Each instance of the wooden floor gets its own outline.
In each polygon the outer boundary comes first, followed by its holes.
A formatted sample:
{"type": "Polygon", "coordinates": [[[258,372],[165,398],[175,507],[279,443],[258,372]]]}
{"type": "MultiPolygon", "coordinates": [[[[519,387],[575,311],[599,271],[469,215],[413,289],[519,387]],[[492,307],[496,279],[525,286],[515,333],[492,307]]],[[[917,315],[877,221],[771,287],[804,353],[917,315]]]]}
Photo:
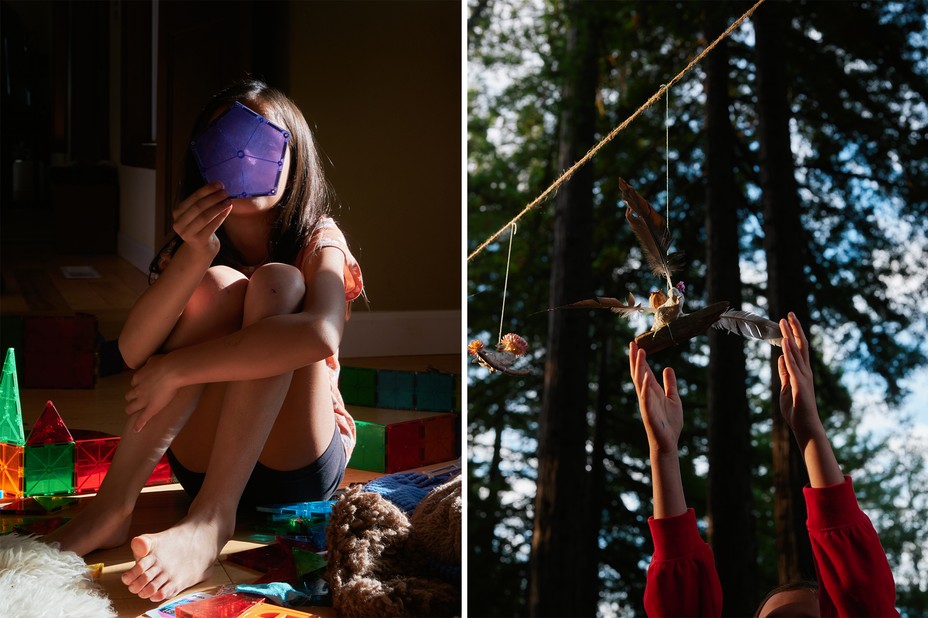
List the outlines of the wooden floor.
{"type": "MultiPolygon", "coordinates": [[[[10,315],[65,315],[69,312],[86,312],[97,316],[100,334],[111,341],[117,337],[129,309],[148,284],[146,275],[115,255],[59,255],[40,245],[12,245],[4,241],[0,271],[2,290],[0,297],[0,313],[10,315]],[[67,279],[61,267],[87,267],[95,268],[101,277],[92,279],[67,279]]],[[[43,411],[46,401],[52,400],[68,426],[77,429],[93,429],[121,435],[124,424],[124,396],[131,374],[126,371],[100,379],[94,389],[20,389],[24,423],[29,427],[43,411]]],[[[185,514],[190,501],[177,484],[145,489],[134,512],[130,537],[145,532],[156,532],[170,527],[185,514]]],[[[120,616],[138,616],[156,606],[129,593],[119,578],[133,564],[131,552],[127,544],[118,548],[90,553],[86,558],[88,564],[101,563],[105,565],[100,582],[120,616]]],[[[254,582],[260,574],[227,561],[223,556],[263,544],[245,525],[241,525],[234,538],[225,546],[209,580],[184,592],[209,589],[223,584],[254,582]]],[[[359,361],[359,365],[401,369],[424,369],[430,367],[456,372],[460,369],[458,355],[420,358],[370,359],[359,361]]],[[[344,484],[370,481],[379,474],[349,469],[344,484]]],[[[82,507],[87,498],[82,498],[78,505],[59,514],[68,517],[82,507]]],[[[319,615],[334,615],[330,608],[314,608],[319,615]]]]}

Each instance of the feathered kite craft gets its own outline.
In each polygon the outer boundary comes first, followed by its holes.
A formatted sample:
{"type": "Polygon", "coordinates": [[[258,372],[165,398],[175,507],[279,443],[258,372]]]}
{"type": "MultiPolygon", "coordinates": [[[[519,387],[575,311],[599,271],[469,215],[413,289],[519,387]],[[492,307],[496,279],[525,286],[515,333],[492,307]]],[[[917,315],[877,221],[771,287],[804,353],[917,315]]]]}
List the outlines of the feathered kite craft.
{"type": "Polygon", "coordinates": [[[500,339],[496,350],[490,350],[479,340],[472,340],[468,346],[468,353],[475,357],[475,362],[493,372],[497,371],[511,375],[526,375],[531,371],[527,369],[514,369],[513,366],[519,358],[525,355],[528,350],[528,344],[524,338],[514,333],[508,333],[500,339]]]}
{"type": "Polygon", "coordinates": [[[682,280],[673,285],[672,274],[679,268],[680,254],[668,253],[670,238],[662,216],[626,182],[620,178],[619,186],[627,206],[626,219],[642,247],[644,256],[652,273],[665,280],[667,288],[666,292],[659,290],[650,294],[648,305],[642,305],[630,291],[626,300],[607,297],[597,297],[556,308],[603,308],[626,317],[643,313],[655,314],[651,330],[636,337],[636,343],[650,354],[676,345],[703,333],[711,326],[746,337],[763,340],[777,346],[781,345],[781,334],[775,322],[749,312],[728,309],[729,302],[718,302],[690,314],[684,313],[685,286],[682,280]]]}

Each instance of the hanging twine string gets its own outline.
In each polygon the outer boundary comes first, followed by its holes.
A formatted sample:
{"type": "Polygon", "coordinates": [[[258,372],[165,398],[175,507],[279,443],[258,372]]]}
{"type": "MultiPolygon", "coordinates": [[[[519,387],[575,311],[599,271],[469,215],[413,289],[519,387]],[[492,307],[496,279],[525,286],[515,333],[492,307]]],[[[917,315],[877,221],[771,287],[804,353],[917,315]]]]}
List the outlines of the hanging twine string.
{"type": "Polygon", "coordinates": [[[624,129],[642,113],[663,96],[667,90],[677,82],[707,55],[716,45],[727,37],[750,16],[766,0],[758,0],[754,5],[712,42],[698,55],[686,65],[686,67],[656,92],[630,116],[614,129],[567,170],[541,194],[530,203],[515,217],[485,241],[468,256],[468,261],[481,252],[495,240],[511,225],[517,222],[526,214],[537,206],[565,182],[570,179],[577,170],[591,159],[620,132],[624,129]]]}
{"type": "Polygon", "coordinates": [[[665,217],[667,233],[670,234],[669,217],[670,198],[669,183],[669,126],[669,100],[670,90],[668,86],[666,90],[665,107],[665,180],[666,210],[666,217],[665,217]]]}
{"type": "Polygon", "coordinates": [[[504,281],[504,285],[502,301],[499,334],[498,341],[502,341],[502,336],[504,321],[504,317],[506,302],[506,298],[508,286],[508,279],[510,267],[512,243],[517,230],[517,226],[515,222],[510,224],[511,229],[507,259],[506,270],[504,281]]]}

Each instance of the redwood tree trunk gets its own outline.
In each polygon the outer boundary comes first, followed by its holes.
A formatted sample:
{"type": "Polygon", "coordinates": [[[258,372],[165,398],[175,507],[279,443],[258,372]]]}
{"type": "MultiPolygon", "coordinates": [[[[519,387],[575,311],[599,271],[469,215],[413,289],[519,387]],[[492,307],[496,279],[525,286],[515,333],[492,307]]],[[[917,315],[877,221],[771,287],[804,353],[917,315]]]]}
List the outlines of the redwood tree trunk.
{"type": "MultiPolygon", "coordinates": [[[[746,388],[745,358],[742,338],[710,328],[709,335],[708,412],[709,492],[709,537],[724,594],[723,616],[751,616],[757,604],[757,551],[753,513],[751,423],[746,388]]],[[[710,302],[728,300],[734,309],[740,306],[742,295],[739,261],[738,205],[743,203],[734,175],[735,137],[729,114],[729,59],[727,47],[723,40],[706,60],[707,208],[707,289],[710,302]]],[[[707,31],[712,39],[724,28],[724,12],[712,6],[707,15],[707,31]]]]}
{"type": "MultiPolygon", "coordinates": [[[[571,311],[550,311],[542,407],[538,425],[538,471],[530,578],[529,610],[532,616],[573,616],[588,607],[586,573],[586,562],[593,559],[587,550],[588,534],[599,534],[580,524],[588,520],[588,489],[586,444],[588,436],[588,370],[590,347],[587,312],[571,311]]],[[[551,257],[550,306],[556,307],[591,295],[592,169],[589,165],[581,168],[558,192],[554,206],[554,237],[551,257]]],[[[597,70],[592,22],[582,2],[572,1],[567,4],[568,40],[560,131],[559,169],[566,169],[585,154],[594,141],[597,70]]]]}
{"type": "MultiPolygon", "coordinates": [[[[788,83],[783,51],[787,26],[782,3],[766,3],[755,14],[757,85],[761,166],[760,173],[764,222],[764,243],[767,263],[769,312],[772,320],[779,320],[792,310],[807,329],[809,322],[807,287],[804,276],[804,233],[801,222],[799,197],[794,174],[794,162],[790,146],[788,83]]],[[[806,512],[802,489],[809,479],[796,443],[779,410],[779,381],[776,362],[780,352],[775,349],[771,357],[771,389],[773,428],[774,515],[777,538],[778,572],[781,584],[801,578],[814,578],[814,564],[805,524],[806,512]]]]}

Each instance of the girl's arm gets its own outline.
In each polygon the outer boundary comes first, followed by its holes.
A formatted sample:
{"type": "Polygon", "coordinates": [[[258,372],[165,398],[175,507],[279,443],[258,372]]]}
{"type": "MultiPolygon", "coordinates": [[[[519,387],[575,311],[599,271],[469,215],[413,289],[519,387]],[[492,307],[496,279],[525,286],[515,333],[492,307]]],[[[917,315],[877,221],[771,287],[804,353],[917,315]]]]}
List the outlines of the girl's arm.
{"type": "Polygon", "coordinates": [[[778,360],[778,371],[781,383],[780,400],[780,410],[791,429],[798,444],[806,465],[812,487],[817,488],[843,483],[844,477],[820,419],[815,400],[808,341],[794,313],[789,313],[789,320],[780,320],[780,328],[783,335],[783,353],[778,360]]]}
{"type": "Polygon", "coordinates": [[[683,426],[682,403],[677,392],[675,374],[671,368],[665,368],[663,375],[665,387],[661,388],[646,361],[646,354],[633,341],[630,345],[630,362],[631,374],[638,398],[639,406],[649,442],[655,519],[683,514],[687,510],[681,478],[677,443],[683,426]]]}
{"type": "Polygon", "coordinates": [[[782,413],[790,426],[799,445],[810,477],[810,486],[804,489],[808,515],[807,526],[820,585],[819,602],[821,616],[898,616],[895,607],[895,584],[885,553],[870,520],[859,506],[849,477],[843,475],[818,414],[815,398],[807,339],[795,315],[790,313],[788,319],[779,321],[783,337],[783,354],[778,360],[781,385],[780,405],[782,413]]]}
{"type": "Polygon", "coordinates": [[[324,247],[305,260],[303,270],[306,286],[303,310],[294,314],[271,316],[224,337],[172,351],[163,356],[153,357],[132,377],[132,385],[127,395],[126,414],[139,414],[134,426],[137,432],[173,398],[178,389],[192,384],[257,379],[282,374],[325,359],[334,354],[340,343],[346,317],[346,304],[344,274],[345,255],[336,247],[324,247]]]}
{"type": "Polygon", "coordinates": [[[682,405],[677,390],[674,371],[667,367],[663,373],[664,389],[660,387],[646,361],[646,355],[633,341],[630,345],[631,373],[649,442],[653,492],[654,516],[649,521],[655,548],[648,572],[644,600],[648,616],[717,616],[721,614],[722,593],[711,549],[699,535],[694,511],[686,506],[679,465],[678,440],[683,426],[682,405]]]}
{"type": "Polygon", "coordinates": [[[184,309],[219,250],[220,244],[215,232],[231,211],[231,203],[219,182],[201,188],[179,204],[174,213],[174,229],[184,241],[161,276],[142,294],[130,311],[119,338],[119,349],[128,367],[139,368],[162,347],[174,328],[184,309]]]}
{"type": "Polygon", "coordinates": [[[218,339],[170,352],[173,378],[179,387],[202,383],[254,379],[278,375],[325,359],[335,354],[341,341],[345,321],[346,307],[344,276],[344,255],[338,248],[325,247],[307,259],[303,270],[306,283],[306,294],[302,312],[268,317],[239,331],[218,339]]]}

